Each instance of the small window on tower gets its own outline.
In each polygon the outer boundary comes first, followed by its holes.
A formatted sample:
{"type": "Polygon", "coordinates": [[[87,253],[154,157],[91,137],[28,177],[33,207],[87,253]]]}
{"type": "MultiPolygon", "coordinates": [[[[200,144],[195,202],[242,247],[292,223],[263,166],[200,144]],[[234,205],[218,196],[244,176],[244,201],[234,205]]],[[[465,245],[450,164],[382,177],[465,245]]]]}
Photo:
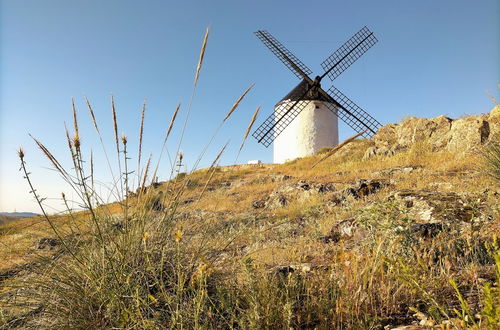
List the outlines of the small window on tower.
{"type": "Polygon", "coordinates": [[[317,104],[315,107],[315,109],[319,109],[320,108],[317,104]]]}

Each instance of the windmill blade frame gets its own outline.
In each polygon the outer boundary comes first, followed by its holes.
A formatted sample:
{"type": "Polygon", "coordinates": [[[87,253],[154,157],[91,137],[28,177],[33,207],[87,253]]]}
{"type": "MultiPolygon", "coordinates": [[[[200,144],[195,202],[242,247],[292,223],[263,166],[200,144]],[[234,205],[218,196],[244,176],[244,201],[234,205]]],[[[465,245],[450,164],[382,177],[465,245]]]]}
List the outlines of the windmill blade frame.
{"type": "Polygon", "coordinates": [[[309,76],[313,72],[302,62],[283,45],[266,30],[259,30],[253,33],[264,43],[264,45],[274,54],[300,79],[308,79],[310,80],[309,76]]]}
{"type": "Polygon", "coordinates": [[[327,91],[321,88],[321,81],[327,74],[332,81],[336,78],[359,58],[378,41],[372,32],[365,26],[360,30],[324,61],[321,65],[325,72],[320,76],[316,76],[313,81],[309,76],[313,72],[267,31],[263,30],[255,31],[256,35],[272,53],[276,55],[299,79],[303,79],[275,108],[272,114],[253,132],[252,136],[260,143],[267,147],[272,143],[307,106],[311,100],[320,100],[335,116],[339,118],[355,131],[366,138],[372,137],[382,125],[374,118],[357,105],[341,92],[333,86],[327,91]]]}
{"type": "Polygon", "coordinates": [[[253,137],[267,148],[271,145],[276,138],[302,111],[308,105],[309,101],[300,99],[304,98],[302,97],[292,104],[288,103],[283,103],[269,116],[266,119],[252,134],[253,137]]]}
{"type": "Polygon", "coordinates": [[[324,103],[330,110],[336,114],[338,118],[339,118],[357,133],[365,132],[361,135],[366,138],[371,138],[382,125],[382,124],[370,115],[341,92],[333,86],[331,86],[327,93],[322,89],[319,91],[325,96],[331,98],[331,103],[324,103]]]}
{"type": "Polygon", "coordinates": [[[326,75],[333,81],[335,79],[356,61],[369,49],[379,41],[370,30],[365,26],[355,34],[331,55],[320,64],[325,72],[322,77],[326,75]]]}

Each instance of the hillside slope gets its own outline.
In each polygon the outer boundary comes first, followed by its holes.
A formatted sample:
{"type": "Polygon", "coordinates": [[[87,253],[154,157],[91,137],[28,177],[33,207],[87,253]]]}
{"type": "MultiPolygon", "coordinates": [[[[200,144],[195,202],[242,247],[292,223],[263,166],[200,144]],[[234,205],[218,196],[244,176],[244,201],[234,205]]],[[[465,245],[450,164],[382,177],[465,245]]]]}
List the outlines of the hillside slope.
{"type": "MultiPolygon", "coordinates": [[[[430,119],[410,118],[400,124],[383,126],[373,140],[359,140],[346,145],[331,157],[313,167],[328,150],[314,156],[278,165],[241,165],[204,169],[146,189],[129,198],[130,208],[124,209],[133,221],[147,217],[136,238],[140,253],[133,250],[144,270],[150,268],[142,263],[149,258],[161,265],[166,254],[154,254],[172,244],[174,263],[186,264],[186,289],[203,277],[203,295],[196,289],[187,295],[178,313],[167,312],[170,302],[159,289],[150,290],[143,284],[132,290],[131,270],[127,268],[120,283],[134,292],[145,291],[135,303],[147,305],[134,312],[139,314],[120,321],[124,327],[180,323],[191,328],[197,311],[206,326],[264,328],[391,328],[411,324],[427,327],[441,323],[445,327],[493,324],[485,310],[484,288],[486,283],[495,284],[495,249],[499,249],[495,235],[500,232],[499,183],[489,176],[481,153],[500,133],[500,108],[496,107],[491,113],[453,121],[444,117],[430,119]],[[468,309],[460,302],[463,297],[468,309]]],[[[52,314],[54,306],[38,302],[26,308],[12,307],[13,287],[19,277],[36,277],[40,267],[54,267],[49,263],[40,261],[42,257],[71,259],[43,219],[23,220],[0,228],[0,256],[11,259],[0,267],[2,309],[0,314],[5,326],[32,327],[72,323],[52,314]]],[[[85,212],[72,217],[63,216],[53,220],[70,243],[87,244],[86,233],[93,230],[85,212]],[[80,225],[82,232],[76,235],[71,223],[80,225]]],[[[108,213],[102,205],[103,226],[117,238],[131,226],[115,204],[108,213]]],[[[100,327],[119,326],[116,314],[98,315],[100,327]]],[[[60,314],[82,313],[76,303],[60,314]]],[[[95,253],[89,248],[84,248],[85,253],[95,253]]]]}

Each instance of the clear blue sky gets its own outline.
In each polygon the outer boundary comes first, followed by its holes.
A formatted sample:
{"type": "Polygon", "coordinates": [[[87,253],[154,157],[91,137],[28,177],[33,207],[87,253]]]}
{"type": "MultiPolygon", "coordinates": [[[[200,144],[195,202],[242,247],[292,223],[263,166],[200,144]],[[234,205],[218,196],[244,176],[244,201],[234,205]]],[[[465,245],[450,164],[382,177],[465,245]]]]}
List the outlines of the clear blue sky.
{"type": "MultiPolygon", "coordinates": [[[[245,128],[256,106],[262,104],[262,112],[257,124],[270,114],[275,103],[298,83],[298,79],[273,56],[252,33],[259,29],[267,29],[316,73],[321,71],[319,64],[353,34],[366,24],[374,32],[380,41],[335,81],[335,86],[384,124],[409,116],[433,117],[443,114],[453,117],[488,112],[493,105],[484,90],[490,90],[499,100],[500,6],[498,0],[467,1],[463,0],[431,1],[228,1],[24,0],[0,0],[0,211],[37,211],[18,169],[17,146],[24,145],[27,160],[40,194],[49,197],[58,197],[61,191],[70,192],[60,182],[29,137],[28,132],[41,139],[65,164],[69,164],[64,136],[64,121],[71,123],[70,97],[75,96],[81,122],[81,134],[86,154],[91,149],[100,154],[100,149],[83,102],[84,94],[90,98],[105,134],[109,152],[113,147],[109,100],[110,92],[116,97],[120,130],[129,136],[135,168],[140,108],[144,98],[148,100],[145,127],[145,150],[157,156],[164,133],[176,104],[183,104],[169,148],[173,154],[191,92],[194,73],[205,28],[210,25],[211,31],[204,64],[187,129],[188,134],[182,147],[187,163],[191,166],[231,105],[247,86],[255,82],[255,87],[219,133],[201,166],[208,166],[223,143],[231,141],[222,163],[233,163],[245,128]]],[[[272,148],[267,149],[250,139],[240,158],[241,163],[253,158],[271,162],[272,148]]],[[[103,181],[109,180],[104,159],[96,156],[97,173],[103,181]]],[[[160,179],[168,177],[168,162],[166,156],[160,179]]],[[[348,128],[341,127],[341,140],[353,134],[348,128]]],[[[61,209],[59,201],[48,201],[54,208],[61,209]]],[[[330,87],[325,78],[324,87],[330,87]]]]}

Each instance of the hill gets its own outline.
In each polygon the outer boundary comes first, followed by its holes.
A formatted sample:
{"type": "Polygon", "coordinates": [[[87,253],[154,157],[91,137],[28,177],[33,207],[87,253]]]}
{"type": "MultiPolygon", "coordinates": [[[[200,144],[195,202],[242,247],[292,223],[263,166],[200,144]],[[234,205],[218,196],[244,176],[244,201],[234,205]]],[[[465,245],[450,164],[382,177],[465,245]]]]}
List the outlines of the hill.
{"type": "Polygon", "coordinates": [[[394,328],[410,325],[415,329],[437,326],[444,328],[494,328],[500,324],[499,302],[500,248],[495,235],[500,232],[499,186],[483,155],[499,136],[500,111],[497,107],[488,114],[454,120],[444,117],[430,119],[409,118],[401,123],[384,126],[372,140],[358,140],[346,145],[330,157],[318,163],[329,151],[283,164],[241,165],[204,169],[138,190],[123,202],[51,219],[60,236],[55,235],[49,224],[41,218],[26,219],[0,227],[0,258],[9,260],[0,266],[2,309],[0,314],[6,327],[122,327],[155,328],[172,326],[222,328],[394,328]]]}
{"type": "Polygon", "coordinates": [[[31,217],[38,216],[40,215],[35,213],[29,212],[0,212],[0,216],[4,216],[22,218],[26,218],[31,217]]]}
{"type": "Polygon", "coordinates": [[[0,212],[0,225],[3,225],[15,220],[26,218],[39,216],[39,214],[28,212],[0,212]]]}

